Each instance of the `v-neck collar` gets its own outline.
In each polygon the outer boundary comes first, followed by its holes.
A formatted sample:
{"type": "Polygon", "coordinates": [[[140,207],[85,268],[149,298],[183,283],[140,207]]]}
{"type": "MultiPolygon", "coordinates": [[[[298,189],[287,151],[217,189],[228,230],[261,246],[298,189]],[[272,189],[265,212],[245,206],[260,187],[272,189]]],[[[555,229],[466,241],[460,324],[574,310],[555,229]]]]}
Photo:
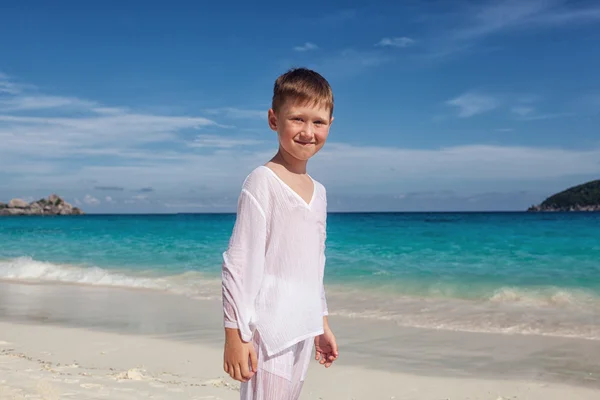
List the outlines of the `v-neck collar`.
{"type": "Polygon", "coordinates": [[[262,167],[267,169],[270,173],[300,201],[305,207],[310,208],[312,205],[316,196],[317,185],[313,178],[308,174],[307,175],[311,180],[313,184],[313,190],[311,199],[308,203],[293,189],[273,170],[266,165],[262,165],[262,167]]]}

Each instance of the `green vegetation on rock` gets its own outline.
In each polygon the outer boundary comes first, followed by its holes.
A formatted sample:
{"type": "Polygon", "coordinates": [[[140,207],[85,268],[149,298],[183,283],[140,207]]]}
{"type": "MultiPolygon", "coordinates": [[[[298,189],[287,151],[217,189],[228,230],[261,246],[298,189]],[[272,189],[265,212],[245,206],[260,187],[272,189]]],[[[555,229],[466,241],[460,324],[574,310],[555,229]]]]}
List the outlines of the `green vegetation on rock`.
{"type": "Polygon", "coordinates": [[[540,205],[531,207],[528,211],[600,211],[600,180],[595,180],[579,185],[575,186],[551,196],[544,200],[540,205]]]}

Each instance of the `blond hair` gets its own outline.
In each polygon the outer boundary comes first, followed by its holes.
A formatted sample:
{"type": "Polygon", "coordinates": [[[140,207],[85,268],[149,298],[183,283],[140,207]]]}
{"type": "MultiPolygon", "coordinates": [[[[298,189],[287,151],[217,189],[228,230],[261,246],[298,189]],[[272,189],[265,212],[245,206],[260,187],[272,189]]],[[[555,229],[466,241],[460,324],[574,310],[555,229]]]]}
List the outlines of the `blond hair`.
{"type": "Polygon", "coordinates": [[[272,108],[276,113],[289,99],[302,104],[310,104],[316,106],[320,105],[324,106],[330,110],[330,116],[333,114],[334,102],[333,92],[327,80],[318,73],[312,70],[304,68],[294,68],[279,76],[275,82],[273,91],[272,108]]]}

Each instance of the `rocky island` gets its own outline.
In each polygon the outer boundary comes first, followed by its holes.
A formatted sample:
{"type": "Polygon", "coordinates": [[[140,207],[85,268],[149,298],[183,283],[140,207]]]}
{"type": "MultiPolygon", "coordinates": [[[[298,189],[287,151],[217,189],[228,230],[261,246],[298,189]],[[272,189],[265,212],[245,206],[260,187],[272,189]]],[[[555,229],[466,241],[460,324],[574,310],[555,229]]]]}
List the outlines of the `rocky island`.
{"type": "Polygon", "coordinates": [[[540,204],[530,207],[527,211],[534,212],[563,212],[568,211],[591,212],[600,212],[600,180],[596,180],[572,187],[549,197],[540,204]]]}
{"type": "Polygon", "coordinates": [[[0,202],[0,216],[34,215],[42,215],[46,216],[61,215],[84,215],[83,211],[77,207],[74,207],[56,194],[52,194],[46,199],[42,199],[29,203],[21,199],[12,199],[8,204],[0,202]]]}

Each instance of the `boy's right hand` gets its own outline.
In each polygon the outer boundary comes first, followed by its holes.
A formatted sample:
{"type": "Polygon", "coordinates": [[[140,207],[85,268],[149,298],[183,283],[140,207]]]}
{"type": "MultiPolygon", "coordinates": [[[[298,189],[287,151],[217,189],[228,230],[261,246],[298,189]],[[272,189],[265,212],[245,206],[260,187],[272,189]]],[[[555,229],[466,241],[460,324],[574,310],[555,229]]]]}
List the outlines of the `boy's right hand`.
{"type": "Polygon", "coordinates": [[[242,382],[246,382],[252,378],[257,370],[258,362],[256,352],[253,343],[243,341],[238,329],[225,328],[224,371],[230,375],[232,379],[242,382]],[[250,360],[251,368],[250,370],[249,361],[250,360]]]}

